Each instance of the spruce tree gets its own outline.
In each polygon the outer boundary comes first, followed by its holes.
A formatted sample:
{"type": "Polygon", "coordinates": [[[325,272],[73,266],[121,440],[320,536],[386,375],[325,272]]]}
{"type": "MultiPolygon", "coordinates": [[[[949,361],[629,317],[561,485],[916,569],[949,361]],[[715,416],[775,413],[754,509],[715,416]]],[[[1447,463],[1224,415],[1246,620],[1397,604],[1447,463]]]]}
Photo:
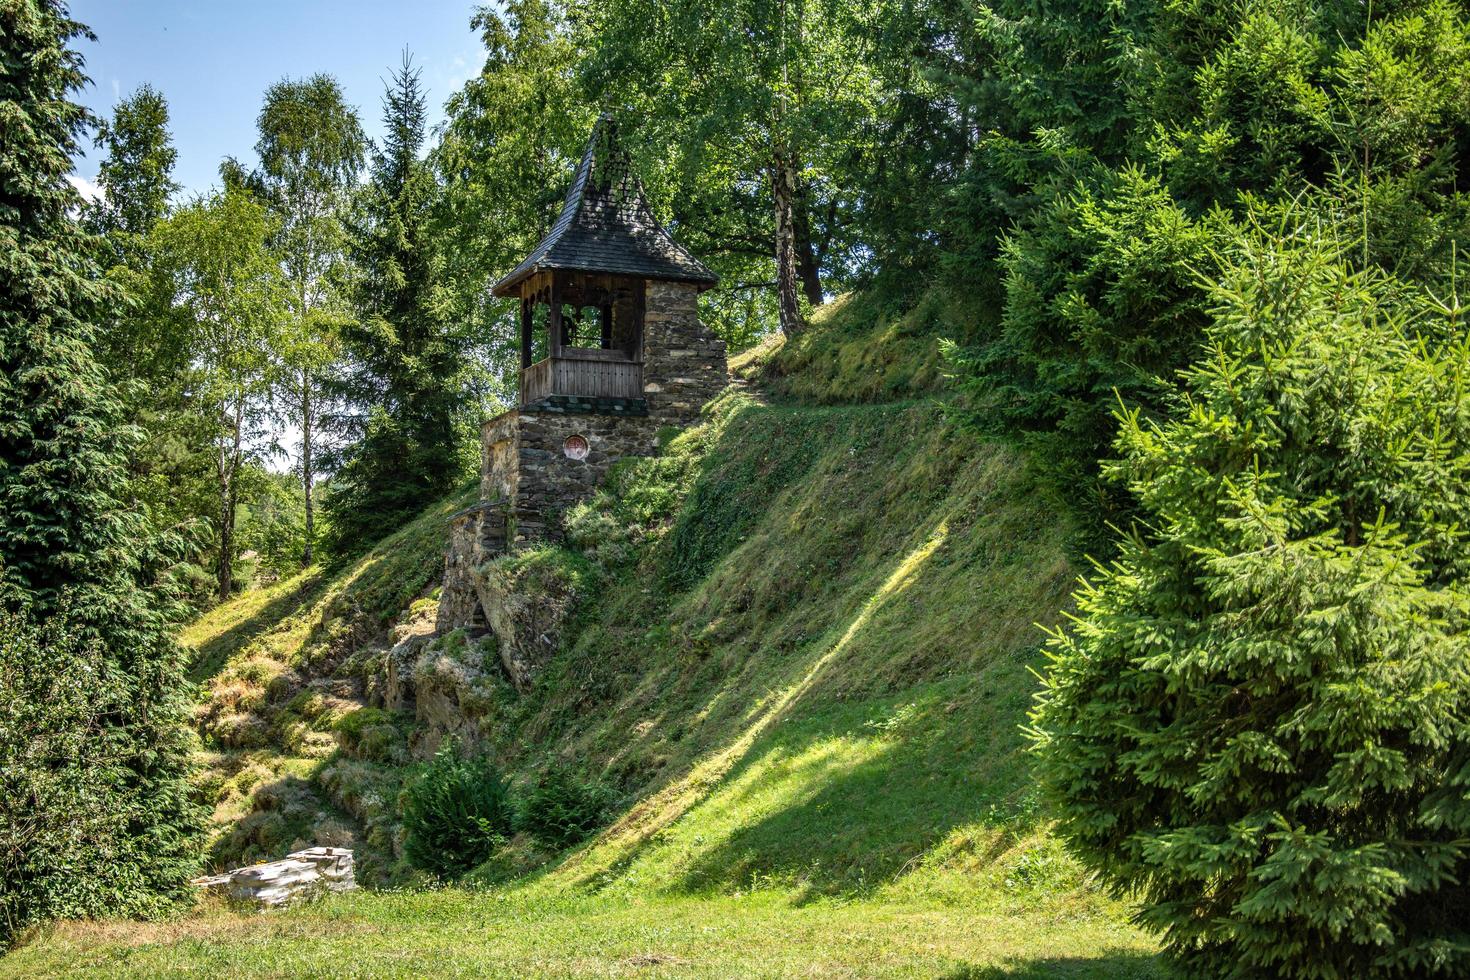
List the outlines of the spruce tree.
{"type": "MultiPolygon", "coordinates": [[[[65,637],[68,657],[79,650],[101,661],[95,676],[107,679],[108,693],[93,735],[108,745],[121,777],[106,785],[119,832],[76,840],[65,856],[45,853],[44,835],[25,838],[7,856],[0,893],[29,897],[6,908],[6,930],[49,916],[151,911],[183,893],[196,861],[201,812],[188,795],[181,652],[171,638],[155,597],[141,585],[153,573],[141,523],[124,504],[126,455],[137,435],[121,421],[120,401],[94,353],[98,317],[118,299],[103,282],[95,262],[99,244],[73,217],[79,200],[65,180],[80,135],[91,119],[70,97],[85,82],[81,58],[67,43],[90,34],[55,0],[4,0],[0,10],[0,214],[0,606],[16,632],[65,637]]],[[[0,677],[7,712],[25,700],[9,697],[26,679],[9,670],[0,677]]],[[[28,809],[27,800],[7,795],[0,818],[9,825],[28,809]]],[[[43,662],[61,648],[38,642],[32,656],[43,662]]]]}
{"type": "Polygon", "coordinates": [[[1138,918],[1199,974],[1215,977],[1465,976],[1470,967],[1470,614],[1470,356],[1463,313],[1453,295],[1440,300],[1380,273],[1355,272],[1315,225],[1297,216],[1271,234],[1252,235],[1213,293],[1207,352],[1184,376],[1184,392],[1162,425],[1125,415],[1112,471],[1136,497],[1143,530],[1121,542],[1120,556],[1079,593],[1076,624],[1050,643],[1051,666],[1034,717],[1042,781],[1074,852],[1116,890],[1142,901],[1138,918]]]}
{"type": "Polygon", "coordinates": [[[355,410],[343,420],[350,445],[334,478],[328,503],[335,550],[350,550],[387,532],[450,489],[465,471],[464,452],[468,434],[463,417],[469,373],[468,339],[443,317],[436,293],[438,280],[432,222],[440,191],[431,169],[419,156],[425,136],[425,97],[418,72],[407,57],[386,86],[383,104],[385,138],[372,163],[371,179],[359,195],[353,225],[352,257],[356,266],[356,321],[343,332],[351,363],[342,376],[342,395],[355,410]]]}

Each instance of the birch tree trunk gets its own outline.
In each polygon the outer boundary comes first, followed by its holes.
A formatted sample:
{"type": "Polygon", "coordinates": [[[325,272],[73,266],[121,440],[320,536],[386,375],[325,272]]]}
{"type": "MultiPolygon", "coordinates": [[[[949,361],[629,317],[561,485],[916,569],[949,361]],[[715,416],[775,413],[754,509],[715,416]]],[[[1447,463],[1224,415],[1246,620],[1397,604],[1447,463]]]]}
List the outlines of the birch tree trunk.
{"type": "Polygon", "coordinates": [[[219,503],[219,553],[217,561],[217,584],[221,601],[229,598],[233,588],[233,570],[235,515],[237,496],[236,477],[239,471],[242,455],[244,408],[243,403],[237,401],[234,407],[229,443],[221,442],[217,467],[219,503]]]}
{"type": "Polygon", "coordinates": [[[792,156],[788,149],[783,146],[777,148],[771,170],[772,189],[776,215],[776,262],[780,329],[785,337],[793,336],[803,329],[798,291],[798,271],[795,239],[794,208],[796,191],[795,168],[792,156]]]}
{"type": "Polygon", "coordinates": [[[302,454],[302,474],[305,510],[305,541],[303,564],[308,566],[312,564],[314,557],[314,465],[313,450],[314,406],[312,398],[312,385],[309,370],[302,369],[302,417],[303,431],[302,454]]]}

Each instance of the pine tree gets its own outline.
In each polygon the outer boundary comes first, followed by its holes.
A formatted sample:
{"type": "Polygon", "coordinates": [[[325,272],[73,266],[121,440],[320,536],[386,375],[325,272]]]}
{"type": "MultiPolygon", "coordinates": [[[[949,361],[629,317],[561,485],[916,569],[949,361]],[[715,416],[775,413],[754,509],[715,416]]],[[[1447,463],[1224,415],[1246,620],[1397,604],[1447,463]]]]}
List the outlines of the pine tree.
{"type": "Polygon", "coordinates": [[[425,135],[425,98],[418,73],[407,56],[386,87],[383,104],[386,137],[373,160],[371,178],[360,194],[354,219],[352,254],[357,273],[355,296],[357,321],[343,331],[351,365],[343,377],[342,394],[356,410],[344,420],[350,445],[335,475],[328,503],[335,550],[351,550],[390,530],[448,490],[465,471],[464,450],[468,435],[463,416],[469,370],[468,339],[444,319],[438,299],[432,220],[440,189],[429,166],[419,158],[425,135]]]}
{"type": "MultiPolygon", "coordinates": [[[[108,788],[123,831],[118,838],[80,840],[67,861],[58,862],[39,852],[9,855],[0,892],[23,887],[31,899],[24,908],[7,908],[7,929],[53,914],[146,912],[183,893],[197,858],[200,809],[188,799],[180,649],[171,639],[155,598],[139,584],[152,574],[140,521],[125,508],[125,458],[136,434],[121,423],[119,401],[93,350],[103,304],[117,302],[94,263],[99,243],[72,216],[79,199],[65,181],[78,138],[91,118],[69,98],[85,81],[80,57],[67,43],[90,34],[55,0],[8,0],[0,5],[0,110],[8,119],[0,129],[0,606],[51,636],[50,621],[64,615],[68,642],[107,662],[97,675],[121,678],[117,707],[100,720],[123,777],[108,788]],[[95,887],[79,889],[75,878],[95,874],[95,887]]],[[[45,659],[52,648],[41,644],[33,655],[45,659]]],[[[24,684],[7,671],[0,684],[24,684]]],[[[26,806],[25,800],[5,799],[3,806],[26,806]]]]}

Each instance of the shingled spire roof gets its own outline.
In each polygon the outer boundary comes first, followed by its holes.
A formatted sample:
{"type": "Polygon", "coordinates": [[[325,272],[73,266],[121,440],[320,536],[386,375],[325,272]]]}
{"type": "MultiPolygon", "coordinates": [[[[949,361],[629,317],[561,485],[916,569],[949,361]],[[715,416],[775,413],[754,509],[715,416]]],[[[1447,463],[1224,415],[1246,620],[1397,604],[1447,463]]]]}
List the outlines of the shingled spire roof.
{"type": "Polygon", "coordinates": [[[654,217],[644,197],[638,177],[633,173],[629,156],[619,142],[616,125],[611,116],[604,113],[596,123],[584,155],[574,177],[563,208],[551,230],[526,259],[492,288],[496,296],[515,296],[515,286],[538,271],[554,269],[633,276],[644,279],[690,282],[706,288],[718,282],[716,275],[671,238],[654,217]]]}

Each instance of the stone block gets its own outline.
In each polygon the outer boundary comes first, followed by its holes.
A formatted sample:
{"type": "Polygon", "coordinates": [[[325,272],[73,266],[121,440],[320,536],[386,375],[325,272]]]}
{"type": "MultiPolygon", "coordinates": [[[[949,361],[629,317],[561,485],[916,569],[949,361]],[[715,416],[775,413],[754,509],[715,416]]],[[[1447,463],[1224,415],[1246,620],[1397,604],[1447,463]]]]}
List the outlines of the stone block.
{"type": "Polygon", "coordinates": [[[267,908],[328,893],[346,891],[356,888],[352,851],[344,848],[314,847],[292,853],[286,859],[236,869],[220,874],[194,879],[195,886],[221,894],[232,900],[267,908]]]}

